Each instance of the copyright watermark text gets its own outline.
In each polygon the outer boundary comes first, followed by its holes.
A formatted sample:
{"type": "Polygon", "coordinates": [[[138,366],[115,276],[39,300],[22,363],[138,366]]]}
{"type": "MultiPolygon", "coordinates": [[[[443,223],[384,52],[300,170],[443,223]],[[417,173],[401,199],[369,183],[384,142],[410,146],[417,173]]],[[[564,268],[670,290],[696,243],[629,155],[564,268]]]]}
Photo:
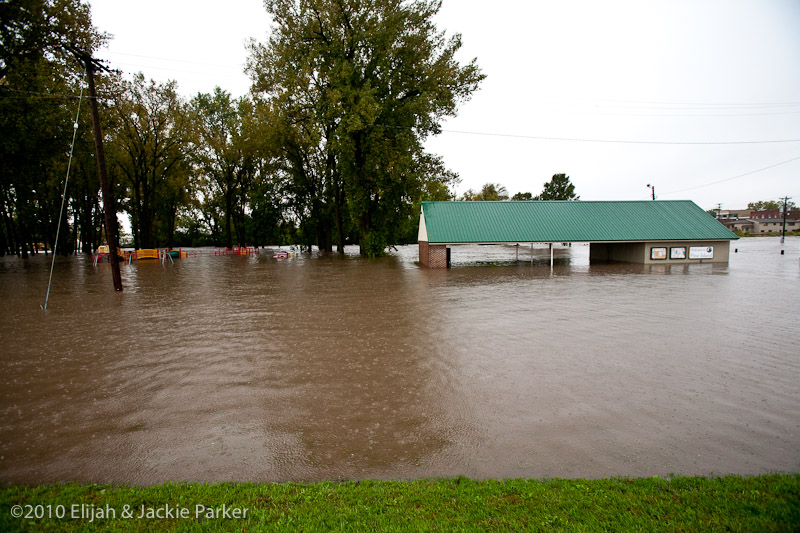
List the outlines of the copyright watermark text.
{"type": "Polygon", "coordinates": [[[240,520],[248,518],[248,508],[229,506],[225,504],[218,506],[209,506],[198,504],[191,507],[165,504],[152,506],[142,505],[138,507],[127,504],[117,508],[108,504],[102,505],[80,503],[67,505],[59,504],[36,504],[14,505],[10,508],[11,517],[28,520],[54,519],[59,520],[79,520],[91,522],[98,520],[142,520],[195,519],[199,521],[208,520],[240,520]]]}

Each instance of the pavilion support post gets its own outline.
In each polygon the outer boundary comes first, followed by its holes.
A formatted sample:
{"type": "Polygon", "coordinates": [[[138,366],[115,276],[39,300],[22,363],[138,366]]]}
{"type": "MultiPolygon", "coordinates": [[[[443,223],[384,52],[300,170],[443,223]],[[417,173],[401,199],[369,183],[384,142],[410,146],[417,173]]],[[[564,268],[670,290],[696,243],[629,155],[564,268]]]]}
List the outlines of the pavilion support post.
{"type": "Polygon", "coordinates": [[[531,264],[532,266],[534,262],[534,258],[533,251],[534,253],[533,247],[533,243],[531,243],[531,264]]]}
{"type": "Polygon", "coordinates": [[[553,243],[549,243],[550,255],[550,263],[551,271],[553,270],[554,262],[553,247],[553,243]]]}

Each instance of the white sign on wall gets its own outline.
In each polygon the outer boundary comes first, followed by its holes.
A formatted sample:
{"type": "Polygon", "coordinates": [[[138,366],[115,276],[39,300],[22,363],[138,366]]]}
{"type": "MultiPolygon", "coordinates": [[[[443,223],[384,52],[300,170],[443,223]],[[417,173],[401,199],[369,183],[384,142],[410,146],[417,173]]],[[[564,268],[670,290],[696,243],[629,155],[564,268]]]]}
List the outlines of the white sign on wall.
{"type": "Polygon", "coordinates": [[[689,259],[709,259],[713,258],[713,247],[709,246],[705,247],[689,247],[689,259]]]}

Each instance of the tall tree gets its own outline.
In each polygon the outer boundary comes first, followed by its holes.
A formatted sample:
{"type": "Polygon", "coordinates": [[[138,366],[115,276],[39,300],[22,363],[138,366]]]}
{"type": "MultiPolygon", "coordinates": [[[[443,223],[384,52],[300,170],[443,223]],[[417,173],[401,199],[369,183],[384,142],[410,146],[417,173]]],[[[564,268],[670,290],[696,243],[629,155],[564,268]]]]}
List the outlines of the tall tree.
{"type": "Polygon", "coordinates": [[[203,192],[206,202],[216,204],[222,208],[224,221],[224,242],[227,247],[232,247],[234,235],[239,243],[246,242],[246,219],[245,212],[249,198],[249,193],[258,170],[256,148],[258,142],[254,135],[254,105],[247,97],[236,100],[217,86],[212,94],[200,93],[192,100],[191,105],[198,119],[200,144],[196,153],[205,186],[203,192]]]}
{"type": "Polygon", "coordinates": [[[115,107],[118,126],[114,134],[114,160],[121,184],[126,190],[127,201],[124,206],[131,216],[134,243],[137,248],[152,248],[167,243],[173,233],[179,206],[187,201],[186,193],[191,187],[189,180],[191,176],[189,167],[194,135],[192,114],[187,104],[178,96],[175,81],[162,84],[146,81],[140,72],[130,81],[123,82],[115,107]]]}
{"type": "MultiPolygon", "coordinates": [[[[9,0],[0,3],[0,160],[4,163],[0,175],[0,253],[15,252],[24,256],[40,242],[54,244],[66,166],[77,104],[77,87],[81,82],[82,70],[65,47],[69,46],[91,51],[98,48],[107,38],[92,26],[89,7],[78,0],[9,0]]],[[[69,252],[68,231],[64,231],[59,251],[69,252]]]]}
{"type": "Polygon", "coordinates": [[[581,198],[575,194],[575,188],[566,174],[555,174],[550,181],[544,184],[544,188],[542,193],[534,198],[534,200],[578,200],[581,198]]]}
{"type": "MultiPolygon", "coordinates": [[[[417,214],[412,211],[420,193],[419,180],[447,181],[452,174],[417,176],[427,156],[422,145],[428,136],[440,132],[443,118],[455,115],[459,104],[468,99],[483,78],[474,61],[464,67],[454,58],[462,43],[459,35],[448,38],[434,26],[433,18],[440,8],[441,1],[361,0],[268,0],[264,2],[276,25],[267,45],[252,43],[248,68],[254,80],[254,91],[264,95],[283,119],[286,131],[282,139],[287,169],[292,176],[298,198],[305,192],[304,212],[321,229],[335,225],[338,243],[342,243],[345,213],[358,228],[362,255],[382,255],[387,245],[401,238],[403,221],[417,214]]],[[[324,232],[318,232],[318,242],[324,241],[324,232]]]]}

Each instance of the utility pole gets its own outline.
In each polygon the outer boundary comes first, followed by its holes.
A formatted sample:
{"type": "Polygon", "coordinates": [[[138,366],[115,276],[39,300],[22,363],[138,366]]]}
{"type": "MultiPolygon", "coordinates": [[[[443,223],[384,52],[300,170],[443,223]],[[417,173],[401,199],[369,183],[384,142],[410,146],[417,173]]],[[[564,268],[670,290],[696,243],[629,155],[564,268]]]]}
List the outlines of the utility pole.
{"type": "Polygon", "coordinates": [[[91,54],[70,46],[64,46],[85,66],[88,82],[89,96],[98,169],[98,175],[101,187],[102,198],[104,206],[104,216],[114,288],[118,292],[123,291],[120,272],[118,255],[118,243],[115,201],[107,173],[95,87],[94,78],[95,69],[108,70],[97,60],[92,58],[91,54]]]}
{"type": "Polygon", "coordinates": [[[786,223],[787,217],[788,206],[788,202],[791,198],[787,196],[783,198],[784,203],[783,208],[783,218],[782,231],[781,244],[783,244],[785,240],[786,223]]]}
{"type": "Polygon", "coordinates": [[[721,209],[722,205],[723,204],[719,203],[717,205],[717,220],[719,220],[721,215],[721,209]]]}

